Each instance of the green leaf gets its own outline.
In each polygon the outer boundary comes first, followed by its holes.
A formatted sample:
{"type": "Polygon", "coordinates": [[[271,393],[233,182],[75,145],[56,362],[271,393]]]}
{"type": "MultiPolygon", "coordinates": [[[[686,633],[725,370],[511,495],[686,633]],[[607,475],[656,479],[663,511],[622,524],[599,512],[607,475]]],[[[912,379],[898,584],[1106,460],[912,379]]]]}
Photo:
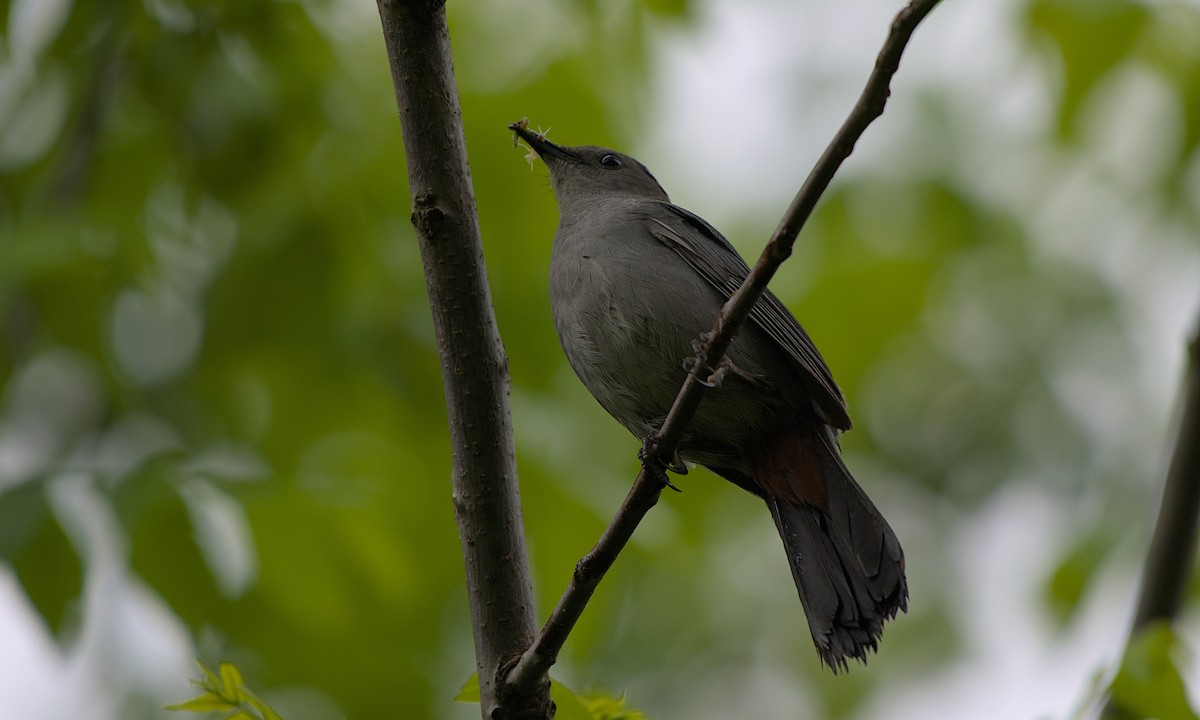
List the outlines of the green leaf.
{"type": "MultiPolygon", "coordinates": [[[[551,696],[556,706],[556,720],[647,720],[646,716],[639,711],[626,708],[624,696],[615,698],[598,692],[592,692],[585,696],[577,693],[561,683],[551,679],[551,696]]],[[[456,702],[479,703],[481,697],[477,674],[473,674],[466,682],[454,698],[456,702]]]]}
{"type": "Polygon", "coordinates": [[[165,710],[180,712],[193,712],[198,713],[227,711],[233,709],[233,705],[226,700],[212,693],[205,694],[184,702],[165,706],[165,710]]]}
{"type": "Polygon", "coordinates": [[[196,664],[204,676],[203,680],[200,681],[200,686],[212,689],[215,693],[220,687],[220,680],[216,674],[201,661],[197,658],[196,664]]]}
{"type": "Polygon", "coordinates": [[[624,696],[616,698],[594,693],[588,696],[588,704],[594,720],[649,720],[645,714],[637,710],[626,707],[626,702],[624,696]]]}
{"type": "Polygon", "coordinates": [[[45,496],[46,488],[44,480],[37,479],[0,493],[0,527],[5,528],[0,535],[0,555],[13,567],[26,595],[50,628],[57,634],[70,626],[72,606],[81,595],[83,581],[83,564],[59,520],[48,509],[45,496]]]}
{"type": "Polygon", "coordinates": [[[551,694],[556,706],[556,720],[594,720],[594,716],[585,698],[579,695],[559,682],[551,680],[551,694]]]}
{"type": "Polygon", "coordinates": [[[244,681],[239,670],[232,663],[226,662],[222,662],[219,667],[222,695],[236,702],[240,702],[245,699],[244,686],[244,681]]]}
{"type": "Polygon", "coordinates": [[[258,712],[262,720],[282,720],[281,716],[259,697],[243,687],[243,691],[246,697],[244,703],[249,705],[258,712]]]}
{"type": "Polygon", "coordinates": [[[234,664],[223,661],[219,666],[219,675],[198,660],[196,663],[204,678],[189,680],[192,684],[205,691],[203,695],[183,703],[167,706],[167,710],[194,712],[235,712],[224,720],[239,718],[249,720],[282,720],[279,714],[245,686],[243,676],[234,664]]]}
{"type": "Polygon", "coordinates": [[[1097,533],[1083,539],[1069,551],[1048,579],[1044,590],[1046,603],[1055,620],[1061,625],[1070,620],[1100,567],[1112,552],[1113,544],[1111,537],[1097,533]]]}
{"type": "Polygon", "coordinates": [[[454,702],[473,703],[479,703],[481,700],[481,691],[477,674],[472,674],[454,698],[454,702]]]}
{"type": "Polygon", "coordinates": [[[1160,622],[1149,626],[1134,638],[1127,649],[1119,670],[1111,685],[1111,704],[1120,716],[1128,715],[1139,718],[1157,718],[1161,720],[1197,720],[1197,713],[1190,707],[1183,681],[1171,655],[1178,641],[1168,623],[1160,622]]]}
{"type": "Polygon", "coordinates": [[[560,720],[649,720],[645,714],[637,710],[627,707],[624,696],[614,697],[598,691],[592,691],[585,695],[580,695],[558,682],[552,680],[551,695],[557,706],[556,717],[560,720]]]}
{"type": "Polygon", "coordinates": [[[27,481],[12,487],[6,488],[0,495],[0,557],[9,560],[14,557],[27,546],[50,516],[48,510],[44,481],[39,478],[27,481]]]}

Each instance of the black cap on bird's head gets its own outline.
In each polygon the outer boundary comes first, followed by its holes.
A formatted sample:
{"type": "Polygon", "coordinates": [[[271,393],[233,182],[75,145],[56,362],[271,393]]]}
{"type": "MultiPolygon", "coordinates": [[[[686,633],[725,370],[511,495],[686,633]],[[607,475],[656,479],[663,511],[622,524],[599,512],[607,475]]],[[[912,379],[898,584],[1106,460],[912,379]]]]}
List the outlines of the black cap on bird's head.
{"type": "Polygon", "coordinates": [[[668,201],[667,194],[647,168],[634,158],[614,150],[595,146],[564,147],[551,142],[543,134],[530,131],[525,120],[509,124],[510,129],[524,140],[549,169],[552,187],[560,204],[577,200],[588,202],[604,196],[649,198],[668,201]]]}

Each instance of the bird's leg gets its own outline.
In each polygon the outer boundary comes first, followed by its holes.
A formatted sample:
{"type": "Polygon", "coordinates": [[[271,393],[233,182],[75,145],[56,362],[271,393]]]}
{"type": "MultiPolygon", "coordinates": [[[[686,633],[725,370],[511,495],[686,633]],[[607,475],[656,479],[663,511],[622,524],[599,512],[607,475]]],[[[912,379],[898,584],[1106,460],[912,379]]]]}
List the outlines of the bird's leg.
{"type": "Polygon", "coordinates": [[[728,357],[724,357],[718,365],[717,369],[711,374],[705,384],[709,387],[718,387],[725,378],[731,375],[740,379],[756,387],[765,387],[766,383],[761,378],[739,368],[728,357]]]}

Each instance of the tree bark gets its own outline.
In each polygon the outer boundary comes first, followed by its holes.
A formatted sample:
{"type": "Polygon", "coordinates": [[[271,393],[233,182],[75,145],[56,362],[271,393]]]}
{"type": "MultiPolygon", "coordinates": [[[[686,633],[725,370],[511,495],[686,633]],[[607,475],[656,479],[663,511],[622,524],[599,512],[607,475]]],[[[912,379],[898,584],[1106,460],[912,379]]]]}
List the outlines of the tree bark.
{"type": "Polygon", "coordinates": [[[553,716],[546,680],[540,679],[498,713],[496,677],[501,664],[527,649],[537,630],[521,512],[508,396],[510,380],[490,296],[465,145],[444,4],[429,0],[377,0],[403,133],[413,207],[412,220],[418,236],[442,370],[451,436],[453,500],[465,563],[468,595],[473,624],[482,713],[485,720],[543,719],[553,716]]]}

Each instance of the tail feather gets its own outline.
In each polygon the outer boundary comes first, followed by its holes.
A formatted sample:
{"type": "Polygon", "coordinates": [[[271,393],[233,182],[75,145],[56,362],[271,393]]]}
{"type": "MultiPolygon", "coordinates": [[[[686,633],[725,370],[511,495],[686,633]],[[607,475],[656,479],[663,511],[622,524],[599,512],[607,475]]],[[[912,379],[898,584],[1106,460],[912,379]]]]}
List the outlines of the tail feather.
{"type": "Polygon", "coordinates": [[[825,507],[779,498],[771,494],[764,495],[782,539],[818,653],[832,671],[847,670],[850,657],[866,663],[868,651],[875,651],[885,622],[908,607],[903,551],[891,528],[843,464],[832,431],[825,431],[817,444],[818,462],[826,490],[825,507]]]}

